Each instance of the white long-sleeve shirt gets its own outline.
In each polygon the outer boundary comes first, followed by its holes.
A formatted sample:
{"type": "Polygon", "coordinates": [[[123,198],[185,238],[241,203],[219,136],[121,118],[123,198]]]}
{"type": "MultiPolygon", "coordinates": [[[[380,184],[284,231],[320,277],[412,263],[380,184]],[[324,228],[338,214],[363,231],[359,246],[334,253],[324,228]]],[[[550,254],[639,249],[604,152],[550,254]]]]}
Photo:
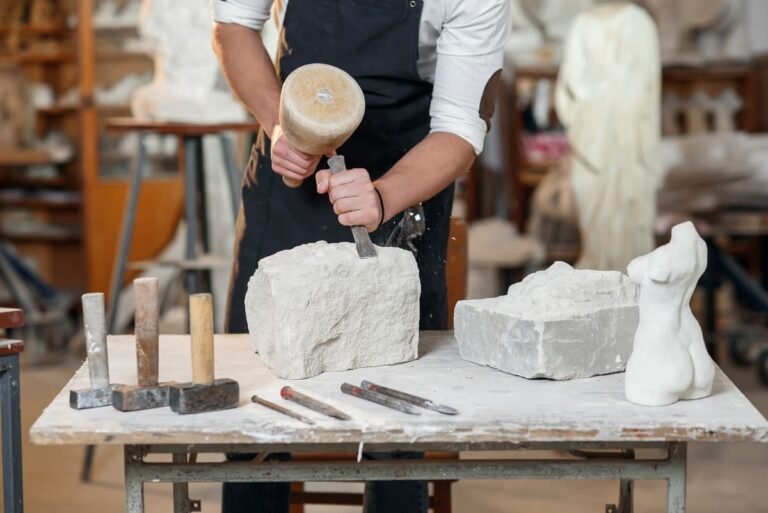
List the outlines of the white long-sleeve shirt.
{"type": "MultiPolygon", "coordinates": [[[[431,131],[452,133],[466,140],[478,154],[482,151],[484,139],[490,123],[487,108],[488,102],[495,102],[495,98],[487,98],[489,93],[496,92],[493,87],[486,89],[487,84],[502,67],[504,46],[508,37],[509,9],[508,0],[424,0],[419,35],[419,53],[418,68],[420,76],[435,85],[430,108],[431,131]]],[[[212,0],[214,21],[221,23],[233,23],[261,31],[269,17],[273,0],[212,0]]]]}

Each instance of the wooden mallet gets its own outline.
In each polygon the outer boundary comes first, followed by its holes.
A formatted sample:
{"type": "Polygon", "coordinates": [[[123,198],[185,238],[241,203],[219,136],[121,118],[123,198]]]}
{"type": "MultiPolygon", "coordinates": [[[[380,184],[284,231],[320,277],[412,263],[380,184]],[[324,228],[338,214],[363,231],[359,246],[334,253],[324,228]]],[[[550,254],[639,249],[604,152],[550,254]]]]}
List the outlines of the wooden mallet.
{"type": "Polygon", "coordinates": [[[213,314],[212,297],[210,293],[191,295],[189,299],[189,309],[193,382],[172,385],[169,393],[170,406],[173,411],[180,414],[188,414],[208,412],[236,408],[239,404],[239,385],[235,380],[225,378],[219,379],[214,379],[214,353],[213,314]]]}
{"type": "MultiPolygon", "coordinates": [[[[361,88],[350,75],[338,68],[324,64],[308,64],[295,69],[286,79],[282,87],[279,112],[279,122],[284,136],[290,145],[306,154],[315,155],[329,155],[343,144],[361,123],[365,110],[365,99],[361,88]]],[[[283,177],[284,184],[296,189],[303,181],[283,177]]]]}

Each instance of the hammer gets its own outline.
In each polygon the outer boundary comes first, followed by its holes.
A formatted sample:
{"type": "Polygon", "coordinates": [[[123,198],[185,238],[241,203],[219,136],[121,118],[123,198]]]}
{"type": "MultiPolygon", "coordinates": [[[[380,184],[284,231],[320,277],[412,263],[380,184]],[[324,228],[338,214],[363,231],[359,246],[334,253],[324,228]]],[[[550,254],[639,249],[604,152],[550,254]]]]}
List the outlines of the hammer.
{"type": "Polygon", "coordinates": [[[214,355],[213,314],[212,297],[210,293],[191,295],[189,299],[189,310],[192,360],[193,382],[172,385],[169,392],[170,406],[173,411],[180,414],[187,414],[207,412],[236,408],[239,404],[239,386],[237,382],[229,378],[214,379],[214,355]]]}
{"type": "MultiPolygon", "coordinates": [[[[279,114],[279,123],[288,143],[295,148],[310,155],[329,155],[342,145],[351,135],[361,123],[365,110],[365,99],[361,88],[350,75],[338,68],[324,64],[308,64],[295,69],[286,79],[281,91],[279,114]]],[[[283,181],[287,186],[295,188],[301,185],[301,181],[284,177],[283,181]]]]}
{"type": "Polygon", "coordinates": [[[104,295],[103,293],[90,293],[82,295],[82,303],[87,357],[91,388],[70,391],[70,406],[75,409],[83,409],[108,406],[112,404],[112,395],[113,391],[109,384],[108,358],[106,337],[104,295]]]}
{"type": "Polygon", "coordinates": [[[137,363],[138,386],[116,385],[112,397],[113,406],[120,411],[135,411],[168,406],[168,383],[158,383],[159,347],[159,291],[158,279],[152,277],[134,279],[135,301],[136,305],[135,318],[135,331],[137,363]]]}

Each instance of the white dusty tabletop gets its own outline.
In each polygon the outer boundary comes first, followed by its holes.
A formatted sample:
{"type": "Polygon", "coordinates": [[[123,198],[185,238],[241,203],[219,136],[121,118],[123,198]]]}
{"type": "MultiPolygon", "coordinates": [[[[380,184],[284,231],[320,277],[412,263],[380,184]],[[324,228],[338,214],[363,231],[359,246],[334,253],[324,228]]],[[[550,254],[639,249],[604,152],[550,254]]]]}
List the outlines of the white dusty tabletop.
{"type": "MultiPolygon", "coordinates": [[[[346,443],[514,443],[537,442],[768,441],[768,423],[721,371],[717,370],[712,397],[663,407],[638,407],[624,400],[624,374],[561,382],[524,379],[461,360],[452,332],[425,332],[421,336],[419,360],[405,364],[328,373],[307,380],[285,381],[275,378],[252,350],[246,335],[217,335],[215,352],[217,377],[228,377],[240,382],[241,407],[231,410],[184,416],[175,414],[167,408],[124,414],[110,407],[79,411],[69,408],[68,390],[88,387],[87,367],[82,367],[31,428],[31,441],[40,444],[221,444],[346,443]],[[412,416],[342,394],[338,388],[344,381],[358,385],[364,379],[433,399],[461,410],[455,418],[424,410],[421,416],[412,416]],[[331,404],[352,416],[354,420],[343,422],[327,418],[279,398],[279,389],[286,384],[331,404]],[[316,425],[309,426],[250,402],[253,393],[316,419],[316,425]]],[[[189,336],[165,336],[161,337],[160,381],[185,381],[191,379],[189,336]]],[[[136,375],[133,336],[116,336],[108,341],[112,382],[135,384],[136,375]]]]}

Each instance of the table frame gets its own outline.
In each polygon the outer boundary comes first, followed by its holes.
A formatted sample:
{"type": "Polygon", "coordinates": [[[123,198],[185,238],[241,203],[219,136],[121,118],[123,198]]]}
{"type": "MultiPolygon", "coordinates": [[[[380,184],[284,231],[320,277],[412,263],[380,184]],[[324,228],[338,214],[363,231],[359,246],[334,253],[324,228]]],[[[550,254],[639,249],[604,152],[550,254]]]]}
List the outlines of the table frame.
{"type": "Polygon", "coordinates": [[[478,451],[525,450],[553,450],[571,453],[581,459],[555,458],[507,459],[403,460],[295,462],[264,461],[264,454],[275,452],[360,452],[364,446],[345,444],[323,444],[135,445],[125,445],[125,513],[145,513],[143,484],[147,482],[173,483],[174,513],[188,513],[200,511],[200,502],[189,499],[188,482],[370,481],[378,480],[534,479],[620,479],[620,503],[606,506],[606,513],[632,513],[633,481],[638,480],[663,480],[668,482],[667,513],[685,513],[687,445],[684,441],[635,443],[606,442],[567,442],[520,444],[498,443],[464,443],[364,444],[366,451],[383,452],[400,450],[419,451],[461,451],[465,454],[478,451]],[[259,453],[254,461],[197,462],[197,453],[259,453]],[[649,459],[637,459],[634,452],[639,449],[666,449],[666,457],[649,459]],[[146,461],[147,455],[171,454],[171,462],[146,461]]]}
{"type": "MultiPolygon", "coordinates": [[[[2,431],[2,472],[4,513],[23,513],[23,486],[21,432],[20,394],[20,354],[24,348],[24,342],[17,340],[7,340],[0,338],[0,427],[2,431]]],[[[24,315],[22,310],[0,308],[0,329],[18,328],[24,325],[24,315]]]]}

